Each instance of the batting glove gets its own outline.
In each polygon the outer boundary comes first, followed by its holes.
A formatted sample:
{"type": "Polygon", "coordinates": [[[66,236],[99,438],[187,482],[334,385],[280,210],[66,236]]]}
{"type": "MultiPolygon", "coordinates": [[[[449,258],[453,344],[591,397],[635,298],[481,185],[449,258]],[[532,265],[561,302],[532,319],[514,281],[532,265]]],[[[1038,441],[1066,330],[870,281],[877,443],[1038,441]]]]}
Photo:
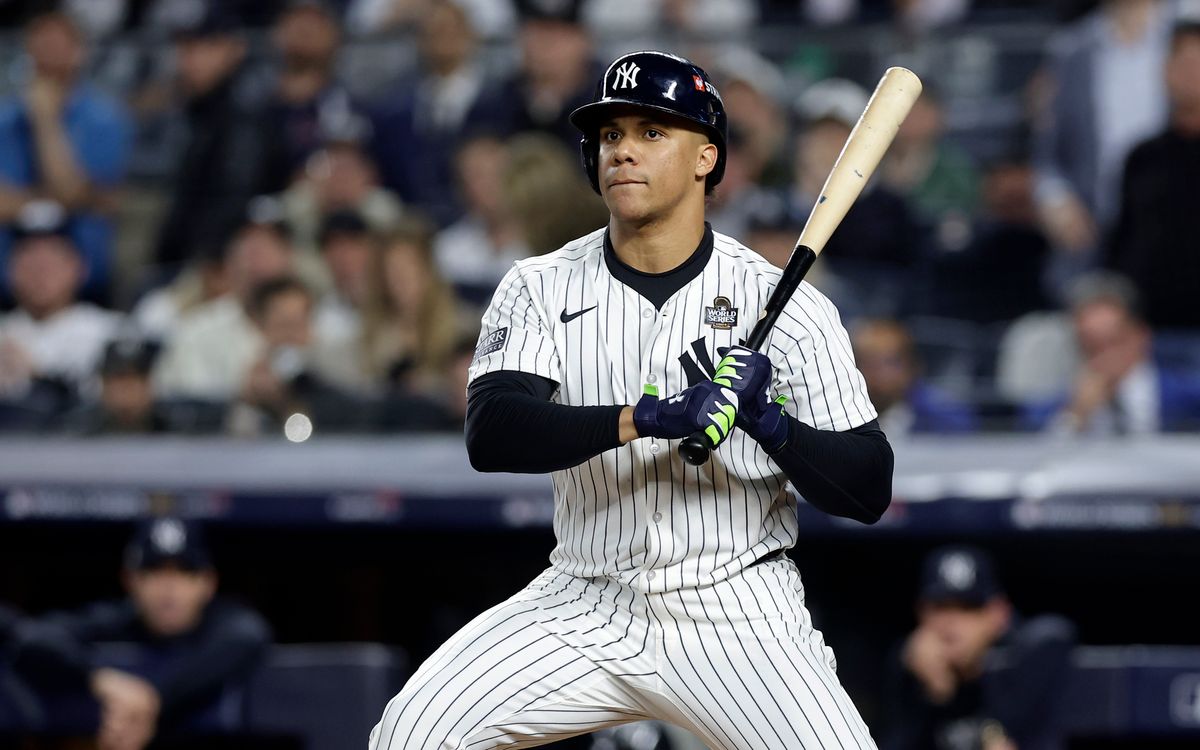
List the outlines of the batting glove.
{"type": "Polygon", "coordinates": [[[669,398],[659,400],[655,386],[646,385],[644,394],[635,406],[634,415],[635,426],[640,436],[668,439],[681,439],[699,430],[708,436],[711,447],[716,447],[726,439],[736,420],[739,400],[737,394],[729,388],[720,386],[712,381],[704,381],[669,398]]]}
{"type": "Polygon", "coordinates": [[[766,355],[743,346],[718,348],[718,354],[722,356],[713,378],[714,383],[732,390],[738,395],[740,406],[735,424],[769,452],[777,451],[787,441],[789,428],[783,406],[788,397],[782,395],[772,401],[769,390],[774,378],[774,367],[766,355]]]}

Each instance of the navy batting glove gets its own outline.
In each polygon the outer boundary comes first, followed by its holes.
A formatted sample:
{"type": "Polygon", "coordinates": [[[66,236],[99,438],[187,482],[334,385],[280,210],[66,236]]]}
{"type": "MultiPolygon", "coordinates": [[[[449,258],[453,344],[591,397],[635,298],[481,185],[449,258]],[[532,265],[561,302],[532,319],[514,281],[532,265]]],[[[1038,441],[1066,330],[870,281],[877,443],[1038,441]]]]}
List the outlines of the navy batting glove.
{"type": "Polygon", "coordinates": [[[736,421],[739,400],[736,393],[711,381],[704,381],[666,399],[658,399],[656,387],[647,385],[645,393],[634,407],[634,420],[639,436],[667,439],[681,439],[700,429],[709,437],[711,447],[715,447],[724,441],[736,421]]]}
{"type": "Polygon", "coordinates": [[[729,388],[738,394],[740,406],[735,424],[770,453],[782,447],[789,435],[789,427],[783,407],[787,399],[784,395],[772,400],[769,391],[774,378],[774,366],[766,355],[743,346],[718,348],[718,353],[722,358],[719,362],[712,382],[729,388]]]}

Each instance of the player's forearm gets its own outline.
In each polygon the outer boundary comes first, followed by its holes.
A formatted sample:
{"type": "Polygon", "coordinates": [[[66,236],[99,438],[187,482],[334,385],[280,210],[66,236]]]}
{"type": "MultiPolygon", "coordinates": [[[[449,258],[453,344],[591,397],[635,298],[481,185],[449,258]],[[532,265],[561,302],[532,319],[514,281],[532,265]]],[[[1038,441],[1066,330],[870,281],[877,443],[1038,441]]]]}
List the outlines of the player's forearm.
{"type": "Polygon", "coordinates": [[[894,462],[891,447],[876,422],[845,432],[818,430],[789,417],[790,436],[781,449],[769,454],[785,473],[793,485],[808,503],[829,514],[853,519],[868,524],[877,522],[890,503],[893,467],[894,462]]]}
{"type": "Polygon", "coordinates": [[[569,406],[548,402],[549,393],[528,393],[504,373],[493,373],[473,382],[469,391],[466,421],[466,443],[472,467],[485,472],[543,473],[573,467],[622,444],[626,432],[623,428],[625,406],[569,406]]]}

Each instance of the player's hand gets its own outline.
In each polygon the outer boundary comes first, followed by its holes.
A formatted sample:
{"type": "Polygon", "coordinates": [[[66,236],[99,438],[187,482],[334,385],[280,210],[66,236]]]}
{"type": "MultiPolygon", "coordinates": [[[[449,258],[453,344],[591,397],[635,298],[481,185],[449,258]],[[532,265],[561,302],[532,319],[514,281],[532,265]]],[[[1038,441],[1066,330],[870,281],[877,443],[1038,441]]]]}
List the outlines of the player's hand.
{"type": "Polygon", "coordinates": [[[787,399],[784,395],[772,400],[770,393],[770,386],[774,379],[774,366],[766,355],[743,346],[718,348],[718,353],[722,358],[718,364],[713,380],[717,384],[729,388],[738,394],[740,406],[735,424],[769,452],[782,447],[788,436],[788,424],[783,406],[787,399]]]}
{"type": "Polygon", "coordinates": [[[634,421],[639,436],[669,439],[680,439],[702,430],[708,437],[712,447],[718,446],[727,438],[736,420],[739,400],[735,392],[712,381],[704,381],[666,399],[659,399],[652,386],[647,386],[647,391],[634,407],[634,421]]]}

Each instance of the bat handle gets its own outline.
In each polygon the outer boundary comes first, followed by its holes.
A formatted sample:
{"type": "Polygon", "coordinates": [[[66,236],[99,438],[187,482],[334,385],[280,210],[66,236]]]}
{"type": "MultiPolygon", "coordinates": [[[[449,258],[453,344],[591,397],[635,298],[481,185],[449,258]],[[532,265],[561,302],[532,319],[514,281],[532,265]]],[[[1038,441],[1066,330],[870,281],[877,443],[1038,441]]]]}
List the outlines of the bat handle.
{"type": "MultiPolygon", "coordinates": [[[[817,258],[817,254],[813,249],[798,243],[793,252],[793,257],[787,264],[764,309],[764,314],[756,324],[746,342],[746,347],[756,351],[760,349],[783,308],[796,290],[817,258]]],[[[700,466],[707,462],[712,448],[709,438],[702,430],[698,430],[685,438],[678,448],[678,454],[691,466],[700,466]]]]}

